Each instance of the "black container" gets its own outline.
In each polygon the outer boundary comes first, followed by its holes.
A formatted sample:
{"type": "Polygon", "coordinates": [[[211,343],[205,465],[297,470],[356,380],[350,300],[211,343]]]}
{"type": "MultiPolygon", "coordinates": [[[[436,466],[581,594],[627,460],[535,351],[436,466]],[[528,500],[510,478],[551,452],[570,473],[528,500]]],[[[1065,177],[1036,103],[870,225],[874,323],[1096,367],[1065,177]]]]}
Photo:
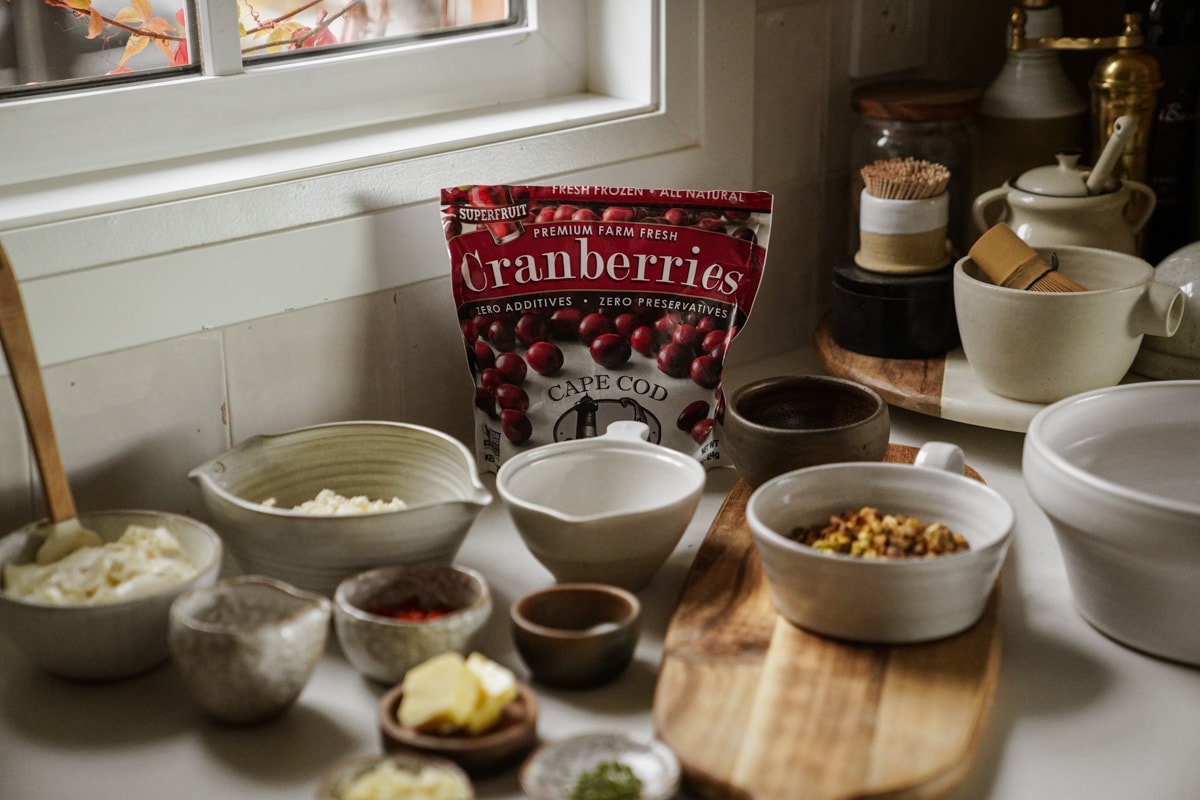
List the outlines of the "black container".
{"type": "Polygon", "coordinates": [[[865,355],[886,358],[922,358],[939,356],[958,346],[960,342],[953,300],[953,263],[937,271],[920,274],[889,274],[872,272],[858,267],[850,257],[835,263],[832,294],[831,333],[834,340],[841,348],[865,355]]]}

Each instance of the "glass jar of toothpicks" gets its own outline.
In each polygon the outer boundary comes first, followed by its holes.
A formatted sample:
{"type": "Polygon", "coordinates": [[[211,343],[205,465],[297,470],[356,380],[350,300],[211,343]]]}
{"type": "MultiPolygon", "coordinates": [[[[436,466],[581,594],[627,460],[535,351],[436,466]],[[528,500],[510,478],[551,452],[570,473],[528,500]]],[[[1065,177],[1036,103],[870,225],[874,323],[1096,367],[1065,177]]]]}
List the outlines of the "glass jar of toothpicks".
{"type": "Polygon", "coordinates": [[[861,168],[863,187],[859,200],[859,249],[853,258],[860,267],[876,272],[895,273],[915,273],[935,271],[946,266],[951,258],[952,249],[947,239],[950,170],[944,165],[910,157],[876,161],[861,168]]]}

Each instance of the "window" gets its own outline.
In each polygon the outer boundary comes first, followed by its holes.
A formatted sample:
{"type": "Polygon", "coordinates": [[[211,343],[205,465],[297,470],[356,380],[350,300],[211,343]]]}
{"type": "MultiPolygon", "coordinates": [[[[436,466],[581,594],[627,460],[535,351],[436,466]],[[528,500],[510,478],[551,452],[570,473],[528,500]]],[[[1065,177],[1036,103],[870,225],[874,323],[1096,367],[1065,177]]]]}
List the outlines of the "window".
{"type": "Polygon", "coordinates": [[[491,26],[519,24],[523,17],[522,0],[237,0],[233,4],[198,0],[199,15],[186,0],[9,0],[0,6],[0,95],[85,87],[126,78],[166,77],[200,70],[230,72],[248,63],[355,47],[419,40],[426,37],[469,32],[491,26]],[[202,53],[197,41],[195,20],[217,19],[224,14],[238,25],[211,25],[204,31],[227,39],[202,53]]]}
{"type": "Polygon", "coordinates": [[[415,44],[250,66],[236,75],[190,75],[167,81],[144,81],[83,93],[56,93],[1,102],[0,236],[19,278],[44,366],[446,275],[444,240],[430,220],[440,188],[456,181],[561,181],[713,188],[746,186],[751,177],[755,10],[753,4],[688,0],[527,0],[527,28],[490,30],[415,44]]]}

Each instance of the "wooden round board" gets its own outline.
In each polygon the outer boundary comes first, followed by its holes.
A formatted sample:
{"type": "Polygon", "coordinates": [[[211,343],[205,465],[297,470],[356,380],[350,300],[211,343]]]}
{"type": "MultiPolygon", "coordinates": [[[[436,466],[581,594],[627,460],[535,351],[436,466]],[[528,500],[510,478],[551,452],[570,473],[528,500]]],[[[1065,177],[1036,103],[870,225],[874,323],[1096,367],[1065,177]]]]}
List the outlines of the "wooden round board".
{"type": "MultiPolygon", "coordinates": [[[[970,768],[991,703],[999,667],[998,591],[994,590],[982,619],[966,632],[939,641],[904,646],[856,645],[809,634],[783,619],[775,612],[743,512],[752,490],[739,480],[724,502],[696,556],[665,637],[663,661],[654,695],[653,716],[656,733],[680,758],[688,786],[702,797],[765,800],[850,800],[941,797],[957,785],[970,768]]],[[[892,444],[886,460],[911,463],[917,448],[892,444]]],[[[980,479],[968,466],[967,475],[980,479]]]]}

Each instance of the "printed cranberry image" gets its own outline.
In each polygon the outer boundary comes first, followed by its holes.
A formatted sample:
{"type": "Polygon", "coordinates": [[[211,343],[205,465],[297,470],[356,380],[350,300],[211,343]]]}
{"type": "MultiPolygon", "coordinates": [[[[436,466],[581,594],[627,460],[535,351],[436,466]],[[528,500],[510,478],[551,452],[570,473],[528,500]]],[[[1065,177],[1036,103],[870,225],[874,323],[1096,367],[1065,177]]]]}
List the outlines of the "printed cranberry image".
{"type": "Polygon", "coordinates": [[[586,208],[580,208],[572,215],[571,219],[577,221],[595,221],[600,219],[599,215],[594,210],[586,208]]]}
{"type": "Polygon", "coordinates": [[[493,367],[495,363],[495,353],[489,345],[482,341],[476,340],[473,346],[475,362],[478,369],[484,369],[493,367]]]}
{"type": "Polygon", "coordinates": [[[722,358],[725,352],[727,334],[723,331],[717,330],[713,330],[705,334],[702,340],[700,349],[705,353],[715,358],[722,358]]]}
{"type": "Polygon", "coordinates": [[[497,350],[510,351],[516,347],[516,334],[513,326],[506,320],[496,319],[488,326],[486,337],[497,350]]]}
{"type": "Polygon", "coordinates": [[[496,367],[489,367],[481,371],[479,383],[480,387],[492,393],[502,384],[508,382],[504,375],[496,367]]]}
{"type": "Polygon", "coordinates": [[[500,413],[502,432],[507,439],[514,444],[523,444],[532,436],[532,425],[525,412],[514,409],[503,409],[500,413]]]}
{"type": "Polygon", "coordinates": [[[557,345],[547,341],[541,341],[531,345],[526,354],[527,365],[538,373],[545,376],[552,376],[562,368],[564,361],[563,353],[557,345]]]}
{"type": "Polygon", "coordinates": [[[536,342],[545,340],[548,336],[548,327],[546,321],[541,314],[528,313],[522,315],[517,322],[515,328],[515,333],[518,339],[523,345],[528,346],[536,342]]]}
{"type": "Polygon", "coordinates": [[[475,403],[476,407],[485,412],[490,418],[496,418],[496,402],[492,392],[482,386],[475,389],[475,403]]]}
{"type": "Polygon", "coordinates": [[[696,424],[708,416],[709,408],[709,404],[703,400],[697,400],[688,404],[681,412],[675,424],[679,430],[686,432],[690,432],[696,424]]]}
{"type": "Polygon", "coordinates": [[[616,332],[627,338],[631,337],[633,332],[641,323],[639,318],[636,314],[630,313],[623,313],[616,316],[613,320],[616,332]]]}
{"type": "Polygon", "coordinates": [[[605,221],[620,222],[628,222],[633,221],[637,218],[637,214],[633,208],[622,206],[610,206],[605,208],[601,215],[601,219],[605,221]]]}
{"type": "Polygon", "coordinates": [[[669,224],[681,226],[692,224],[693,216],[691,212],[681,208],[671,208],[664,212],[663,216],[669,224]]]}
{"type": "Polygon", "coordinates": [[[609,369],[615,369],[627,363],[631,355],[631,346],[628,340],[617,333],[605,333],[596,337],[589,346],[589,352],[595,362],[609,369]]]}
{"type": "Polygon", "coordinates": [[[553,216],[554,221],[559,221],[570,220],[579,209],[577,206],[567,204],[563,204],[558,206],[553,216]]]}
{"type": "Polygon", "coordinates": [[[497,355],[495,361],[495,368],[501,373],[508,383],[519,384],[523,382],[527,375],[527,365],[519,354],[512,352],[505,352],[497,355]]]}
{"type": "Polygon", "coordinates": [[[672,331],[672,341],[687,348],[694,349],[700,344],[702,335],[695,325],[687,323],[681,323],[672,331]]]}
{"type": "Polygon", "coordinates": [[[706,418],[698,421],[692,428],[690,432],[693,439],[697,444],[703,444],[706,439],[708,439],[714,426],[714,420],[710,418],[706,418]]]}
{"type": "Polygon", "coordinates": [[[585,344],[590,345],[594,339],[603,334],[615,333],[616,329],[613,321],[603,314],[598,312],[592,312],[583,317],[579,324],[578,331],[579,339],[585,344]]]}
{"type": "Polygon", "coordinates": [[[653,357],[657,351],[658,343],[658,336],[652,327],[643,325],[635,329],[630,336],[630,341],[632,349],[644,356],[649,357],[653,357]]]}
{"type": "Polygon", "coordinates": [[[468,191],[468,199],[471,205],[481,208],[495,208],[505,204],[505,200],[503,188],[497,185],[475,185],[468,191]]]}
{"type": "Polygon", "coordinates": [[[497,387],[494,393],[496,404],[502,409],[512,409],[523,412],[527,411],[529,406],[529,397],[523,388],[506,382],[497,387]]]}
{"type": "Polygon", "coordinates": [[[666,344],[657,354],[657,365],[659,370],[670,377],[679,378],[689,377],[691,367],[692,355],[690,348],[676,343],[666,344]]]}
{"type": "Polygon", "coordinates": [[[578,338],[579,327],[583,316],[580,310],[573,308],[561,308],[556,310],[551,314],[548,324],[549,331],[552,338],[559,340],[569,340],[578,338]]]}
{"type": "Polygon", "coordinates": [[[694,359],[690,365],[689,372],[692,379],[697,385],[707,389],[714,389],[720,382],[722,363],[720,359],[707,355],[703,355],[694,359]]]}
{"type": "Polygon", "coordinates": [[[540,209],[534,221],[538,223],[545,223],[554,221],[557,210],[557,206],[551,205],[540,209]]]}

